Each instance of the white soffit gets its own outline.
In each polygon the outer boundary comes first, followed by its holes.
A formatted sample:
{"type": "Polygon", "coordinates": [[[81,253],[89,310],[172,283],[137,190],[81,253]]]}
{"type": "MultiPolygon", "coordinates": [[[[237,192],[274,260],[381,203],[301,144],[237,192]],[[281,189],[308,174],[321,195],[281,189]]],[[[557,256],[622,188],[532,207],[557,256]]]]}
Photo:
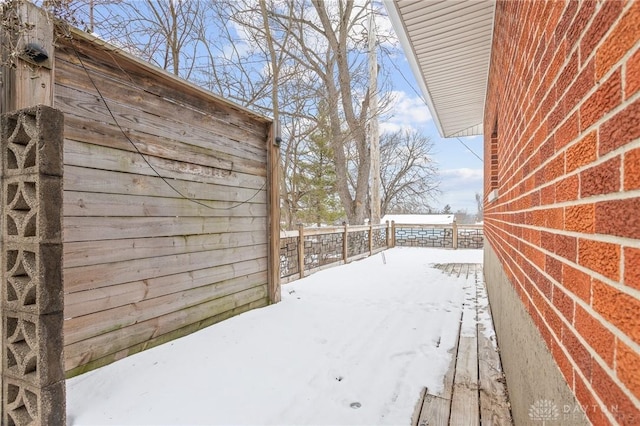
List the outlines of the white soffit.
{"type": "Polygon", "coordinates": [[[483,133],[483,117],[492,42],[495,0],[385,0],[385,4],[389,17],[404,50],[415,77],[426,100],[441,136],[448,137],[479,135],[483,133]]]}

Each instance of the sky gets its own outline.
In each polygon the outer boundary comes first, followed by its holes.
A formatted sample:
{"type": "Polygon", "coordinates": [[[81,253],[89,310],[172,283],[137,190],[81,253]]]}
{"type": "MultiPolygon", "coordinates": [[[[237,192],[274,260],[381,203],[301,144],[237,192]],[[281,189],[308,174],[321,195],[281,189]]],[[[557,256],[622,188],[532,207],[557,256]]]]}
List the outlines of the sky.
{"type": "MultiPolygon", "coordinates": [[[[474,194],[483,192],[483,162],[464,146],[455,138],[444,138],[440,136],[429,110],[423,99],[406,57],[403,53],[402,55],[395,58],[392,76],[394,86],[396,92],[397,103],[393,109],[394,113],[387,121],[380,123],[380,130],[396,130],[404,128],[413,128],[430,137],[434,145],[433,158],[438,166],[441,193],[434,204],[434,208],[441,209],[448,203],[451,207],[451,211],[467,210],[468,214],[474,214],[478,210],[474,194]]],[[[481,158],[483,158],[483,136],[459,138],[481,158]]]]}
{"type": "MultiPolygon", "coordinates": [[[[482,192],[483,168],[482,161],[466,148],[456,138],[448,139],[440,137],[428,108],[423,100],[414,76],[398,42],[393,35],[393,29],[382,4],[376,1],[376,7],[380,13],[376,17],[376,25],[385,49],[392,51],[393,57],[382,53],[378,55],[379,66],[384,67],[391,76],[396,104],[392,107],[393,115],[380,122],[380,131],[395,131],[401,129],[413,129],[431,138],[433,145],[433,159],[437,166],[440,183],[440,192],[432,206],[435,210],[442,210],[447,203],[453,212],[465,210],[470,214],[477,213],[476,194],[482,192]]],[[[483,159],[483,142],[482,137],[461,138],[479,157],[483,159]]],[[[243,48],[237,44],[236,48],[243,48]]]]}

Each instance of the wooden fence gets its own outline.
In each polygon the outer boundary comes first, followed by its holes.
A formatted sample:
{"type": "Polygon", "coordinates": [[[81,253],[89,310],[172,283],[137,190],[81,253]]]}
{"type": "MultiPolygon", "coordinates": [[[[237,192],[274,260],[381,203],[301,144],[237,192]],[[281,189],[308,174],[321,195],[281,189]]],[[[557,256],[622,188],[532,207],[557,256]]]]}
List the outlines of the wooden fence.
{"type": "Polygon", "coordinates": [[[237,314],[279,300],[278,153],[273,140],[272,121],[219,98],[160,69],[151,66],[118,49],[79,30],[56,32],[46,17],[37,22],[35,39],[49,54],[46,66],[20,61],[10,76],[14,84],[6,86],[2,98],[2,112],[44,102],[64,113],[63,172],[64,191],[62,205],[47,207],[63,209],[64,344],[66,376],[72,376],[194,331],[237,314]]]}
{"type": "Polygon", "coordinates": [[[351,226],[311,228],[305,228],[301,225],[296,231],[281,231],[280,236],[280,267],[281,279],[284,284],[328,267],[336,266],[374,254],[391,247],[391,229],[388,223],[379,225],[351,226]]]}

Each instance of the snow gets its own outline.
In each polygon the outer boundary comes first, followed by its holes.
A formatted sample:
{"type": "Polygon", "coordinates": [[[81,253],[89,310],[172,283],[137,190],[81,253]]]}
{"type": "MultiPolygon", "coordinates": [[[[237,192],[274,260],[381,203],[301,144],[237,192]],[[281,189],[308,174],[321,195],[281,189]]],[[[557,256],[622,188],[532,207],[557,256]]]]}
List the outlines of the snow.
{"type": "Polygon", "coordinates": [[[248,312],[185,337],[129,357],[67,381],[68,425],[230,425],[263,424],[384,425],[409,424],[423,386],[436,394],[441,391],[458,330],[463,304],[475,291],[475,283],[448,276],[428,265],[436,263],[482,263],[482,251],[411,248],[407,247],[388,250],[366,259],[320,272],[282,287],[283,299],[281,303],[248,312]]]}
{"type": "Polygon", "coordinates": [[[381,223],[395,221],[396,224],[402,224],[433,225],[452,224],[455,220],[453,214],[422,214],[424,215],[416,214],[398,214],[394,215],[386,215],[381,219],[381,223]]]}

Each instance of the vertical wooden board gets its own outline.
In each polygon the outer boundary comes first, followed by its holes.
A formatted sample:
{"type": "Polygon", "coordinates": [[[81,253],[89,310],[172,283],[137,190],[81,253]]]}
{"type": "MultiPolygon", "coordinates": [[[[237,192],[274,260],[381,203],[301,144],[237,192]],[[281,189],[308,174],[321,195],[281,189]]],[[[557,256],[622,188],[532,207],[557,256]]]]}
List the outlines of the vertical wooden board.
{"type": "Polygon", "coordinates": [[[482,276],[482,269],[478,266],[476,273],[476,279],[478,319],[478,361],[480,409],[481,421],[483,425],[509,425],[513,424],[505,381],[501,365],[495,334],[485,329],[488,328],[493,329],[493,324],[489,302],[482,276]]]}
{"type": "Polygon", "coordinates": [[[270,303],[277,303],[281,301],[280,264],[280,193],[279,189],[280,171],[280,156],[279,145],[280,135],[275,132],[279,127],[278,123],[270,125],[266,144],[268,155],[267,159],[268,163],[267,187],[268,195],[268,217],[267,238],[269,242],[268,251],[268,294],[270,303]]]}
{"type": "Polygon", "coordinates": [[[478,335],[479,342],[479,350],[478,354],[479,362],[479,374],[481,422],[484,425],[511,425],[512,421],[507,396],[504,379],[500,365],[499,355],[493,343],[480,332],[478,335]]]}
{"type": "Polygon", "coordinates": [[[451,411],[453,384],[456,366],[456,352],[454,349],[452,359],[444,379],[445,387],[443,391],[440,395],[428,394],[428,388],[424,396],[423,404],[416,425],[420,426],[443,425],[448,425],[451,411]]]}
{"type": "Polygon", "coordinates": [[[477,342],[477,336],[461,336],[460,339],[454,384],[453,395],[451,406],[451,411],[450,424],[455,425],[479,425],[478,373],[477,342]]]}
{"type": "Polygon", "coordinates": [[[460,319],[454,346],[451,350],[452,358],[444,378],[444,387],[442,392],[438,395],[432,395],[428,393],[428,388],[425,393],[421,411],[416,424],[419,426],[444,425],[448,424],[451,411],[451,405],[454,382],[459,346],[462,317],[460,319]]]}
{"type": "Polygon", "coordinates": [[[3,29],[1,37],[4,48],[11,49],[6,55],[13,55],[13,63],[1,68],[3,81],[0,106],[0,114],[41,104],[51,106],[53,102],[53,89],[54,85],[53,62],[54,51],[53,38],[53,21],[43,10],[28,2],[21,2],[13,6],[17,8],[16,13],[19,17],[21,23],[25,24],[25,30],[19,34],[11,34],[3,29]],[[41,47],[48,57],[37,61],[24,53],[25,47],[28,43],[33,43],[41,47]]]}

